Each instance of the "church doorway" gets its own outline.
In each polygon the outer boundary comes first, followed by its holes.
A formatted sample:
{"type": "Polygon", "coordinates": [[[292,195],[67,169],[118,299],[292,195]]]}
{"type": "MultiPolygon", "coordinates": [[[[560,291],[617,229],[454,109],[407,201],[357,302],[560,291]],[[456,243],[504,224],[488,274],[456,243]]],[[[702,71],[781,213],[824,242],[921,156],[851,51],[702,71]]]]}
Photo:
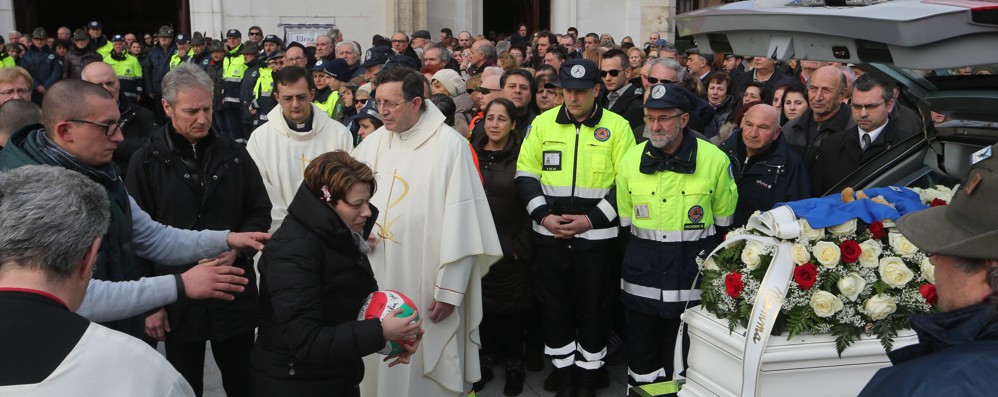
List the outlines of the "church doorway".
{"type": "Polygon", "coordinates": [[[50,36],[54,37],[59,26],[66,26],[73,30],[84,27],[87,22],[95,20],[103,24],[103,33],[109,38],[115,34],[135,33],[141,40],[142,33],[155,33],[160,26],[167,25],[173,27],[175,32],[188,32],[190,28],[189,8],[190,0],[166,1],[156,1],[152,2],[123,0],[81,1],[49,0],[12,0],[16,29],[29,36],[36,27],[44,27],[50,36]]]}
{"type": "Polygon", "coordinates": [[[528,34],[550,29],[551,11],[551,0],[483,0],[483,32],[487,37],[494,34],[494,40],[500,40],[513,34],[520,24],[527,25],[528,34]]]}

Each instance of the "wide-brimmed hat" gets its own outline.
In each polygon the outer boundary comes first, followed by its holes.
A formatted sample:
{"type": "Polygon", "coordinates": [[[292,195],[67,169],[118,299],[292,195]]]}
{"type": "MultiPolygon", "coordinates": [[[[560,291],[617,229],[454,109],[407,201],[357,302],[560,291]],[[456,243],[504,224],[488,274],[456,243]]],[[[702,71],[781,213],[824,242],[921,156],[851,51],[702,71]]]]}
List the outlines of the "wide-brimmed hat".
{"type": "Polygon", "coordinates": [[[898,221],[898,230],[922,251],[932,254],[979,259],[998,259],[998,159],[992,155],[998,149],[998,144],[983,149],[972,155],[970,160],[972,164],[970,171],[947,206],[939,206],[906,215],[898,221]]]}

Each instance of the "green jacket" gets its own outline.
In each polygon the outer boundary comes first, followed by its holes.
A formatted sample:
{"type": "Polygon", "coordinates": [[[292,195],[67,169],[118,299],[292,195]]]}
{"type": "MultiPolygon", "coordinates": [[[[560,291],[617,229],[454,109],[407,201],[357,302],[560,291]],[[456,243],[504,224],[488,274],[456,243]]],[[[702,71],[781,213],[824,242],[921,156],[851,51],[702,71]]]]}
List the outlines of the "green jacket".
{"type": "MultiPolygon", "coordinates": [[[[90,178],[105,188],[109,199],[110,222],[108,230],[102,238],[93,275],[94,279],[113,281],[124,281],[138,279],[132,243],[132,224],[129,199],[126,189],[120,178],[115,180],[90,178]]],[[[42,125],[29,125],[15,131],[10,138],[8,144],[0,153],[0,170],[12,169],[27,165],[44,165],[63,166],[44,153],[37,141],[36,135],[44,132],[42,125]]],[[[144,331],[143,315],[132,318],[103,324],[111,328],[140,338],[144,331]]]]}

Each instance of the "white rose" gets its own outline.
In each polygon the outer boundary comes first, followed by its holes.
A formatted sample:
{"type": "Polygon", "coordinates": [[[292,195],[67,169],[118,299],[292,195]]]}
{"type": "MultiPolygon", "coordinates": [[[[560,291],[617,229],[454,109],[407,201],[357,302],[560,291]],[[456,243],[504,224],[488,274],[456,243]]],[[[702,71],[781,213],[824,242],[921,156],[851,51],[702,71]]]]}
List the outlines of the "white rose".
{"type": "Polygon", "coordinates": [[[843,302],[836,296],[826,291],[818,291],[812,295],[809,302],[816,315],[825,318],[832,316],[843,308],[843,302]]]}
{"type": "Polygon", "coordinates": [[[819,240],[823,238],[825,234],[825,228],[813,229],[805,218],[800,220],[802,231],[802,235],[807,239],[811,241],[815,241],[819,240]]]}
{"type": "Polygon", "coordinates": [[[827,241],[823,241],[815,244],[813,251],[815,257],[820,264],[827,268],[833,268],[838,264],[841,254],[839,247],[835,244],[827,241]]]}
{"type": "Polygon", "coordinates": [[[839,225],[833,226],[828,228],[828,230],[832,235],[841,236],[849,235],[855,233],[857,228],[857,224],[856,219],[852,219],[839,225]]]}
{"type": "Polygon", "coordinates": [[[703,266],[704,270],[708,270],[715,271],[719,270],[719,269],[715,262],[713,258],[713,256],[709,256],[703,263],[703,266]]]}
{"type": "Polygon", "coordinates": [[[806,263],[811,260],[811,255],[808,251],[807,247],[801,244],[794,244],[791,248],[791,255],[792,259],[795,264],[802,264],[806,263]]]}
{"type": "Polygon", "coordinates": [[[894,288],[901,288],[914,278],[914,274],[900,258],[896,257],[886,257],[881,259],[878,271],[881,278],[885,283],[894,288]]]}
{"type": "Polygon", "coordinates": [[[885,318],[896,311],[897,308],[896,303],[892,297],[878,294],[866,300],[864,304],[864,308],[872,320],[881,320],[885,318]]]}
{"type": "Polygon", "coordinates": [[[837,286],[842,295],[851,301],[855,301],[866,286],[866,281],[858,273],[852,272],[847,275],[848,276],[843,277],[837,282],[837,286]]]}
{"type": "Polygon", "coordinates": [[[920,267],[923,278],[931,284],[935,284],[934,271],[934,265],[930,261],[928,257],[927,257],[922,260],[920,267]]]}
{"type": "Polygon", "coordinates": [[[752,270],[757,269],[761,262],[760,256],[766,249],[764,245],[755,241],[748,241],[746,244],[741,254],[741,259],[748,269],[752,270]]]}
{"type": "Polygon", "coordinates": [[[889,243],[896,252],[902,256],[906,257],[915,254],[919,249],[900,233],[888,233],[888,239],[889,243]]]}
{"type": "Polygon", "coordinates": [[[859,262],[861,266],[869,268],[879,267],[879,258],[882,252],[882,246],[880,242],[871,239],[859,244],[862,251],[860,257],[859,262]]]}

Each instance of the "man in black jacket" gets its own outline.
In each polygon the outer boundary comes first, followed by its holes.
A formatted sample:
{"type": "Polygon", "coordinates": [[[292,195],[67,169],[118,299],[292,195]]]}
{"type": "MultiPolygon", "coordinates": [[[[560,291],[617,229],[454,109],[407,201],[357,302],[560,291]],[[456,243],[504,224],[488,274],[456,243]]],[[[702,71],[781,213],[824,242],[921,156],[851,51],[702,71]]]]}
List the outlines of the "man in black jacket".
{"type": "Polygon", "coordinates": [[[145,92],[149,97],[150,101],[144,104],[156,113],[156,120],[161,123],[165,121],[165,115],[160,104],[162,96],[161,89],[161,82],[166,73],[170,70],[169,66],[170,58],[176,51],[176,47],[173,44],[173,30],[167,26],[162,26],[156,35],[159,41],[158,45],[149,50],[144,67],[149,68],[143,72],[145,87],[145,92]]]}
{"type": "Polygon", "coordinates": [[[737,206],[731,226],[738,227],[746,224],[749,216],[756,211],[768,211],[778,202],[793,201],[808,198],[811,190],[809,177],[799,156],[791,150],[782,138],[779,125],[780,111],[768,104],[757,104],[752,106],[745,112],[741,128],[734,131],[729,139],[719,147],[727,154],[732,165],[732,175],[737,182],[739,194],[737,206]]]}
{"type": "Polygon", "coordinates": [[[604,108],[624,117],[629,123],[633,130],[644,124],[643,101],[643,88],[628,81],[627,77],[631,70],[626,52],[616,49],[604,53],[600,68],[600,74],[606,89],[605,95],[600,98],[600,103],[604,108]]]}
{"type": "Polygon", "coordinates": [[[127,100],[122,100],[120,96],[120,84],[119,79],[114,70],[107,64],[103,62],[94,62],[82,69],[81,76],[83,80],[100,85],[111,93],[118,105],[122,120],[126,120],[122,126],[122,132],[124,139],[114,151],[113,160],[118,166],[121,178],[124,179],[127,175],[126,171],[131,157],[143,144],[151,133],[157,129],[152,111],[137,105],[127,100]]]}
{"type": "Polygon", "coordinates": [[[800,155],[808,169],[813,170],[819,149],[827,137],[837,135],[855,126],[849,111],[843,107],[842,99],[846,93],[846,82],[845,77],[840,70],[832,66],[826,66],[818,69],[814,72],[808,82],[807,88],[810,107],[805,113],[784,125],[782,129],[782,135],[792,149],[800,155]]]}
{"type": "Polygon", "coordinates": [[[889,121],[889,117],[896,104],[893,94],[893,88],[883,80],[868,73],[856,80],[853,90],[851,109],[855,125],[838,134],[830,135],[819,149],[812,171],[814,191],[814,195],[822,195],[865,163],[909,137],[914,132],[902,130],[897,124],[889,121]]]}
{"type": "MultiPolygon", "coordinates": [[[[135,153],[131,161],[126,186],[138,205],[158,221],[167,225],[198,230],[224,227],[236,231],[264,231],[269,228],[271,205],[259,172],[244,148],[232,141],[211,132],[213,81],[196,65],[181,64],[163,78],[163,106],[170,122],[152,135],[145,145],[135,153]]],[[[167,358],[200,395],[202,391],[205,342],[211,341],[214,356],[222,374],[223,385],[227,394],[237,396],[249,395],[251,388],[249,361],[256,324],[258,297],[251,253],[238,253],[233,250],[221,255],[222,260],[244,269],[250,282],[244,292],[236,294],[233,302],[182,301],[157,311],[146,318],[146,335],[165,342],[167,358]]],[[[153,274],[174,274],[194,266],[167,267],[146,263],[139,265],[153,274]]]]}

